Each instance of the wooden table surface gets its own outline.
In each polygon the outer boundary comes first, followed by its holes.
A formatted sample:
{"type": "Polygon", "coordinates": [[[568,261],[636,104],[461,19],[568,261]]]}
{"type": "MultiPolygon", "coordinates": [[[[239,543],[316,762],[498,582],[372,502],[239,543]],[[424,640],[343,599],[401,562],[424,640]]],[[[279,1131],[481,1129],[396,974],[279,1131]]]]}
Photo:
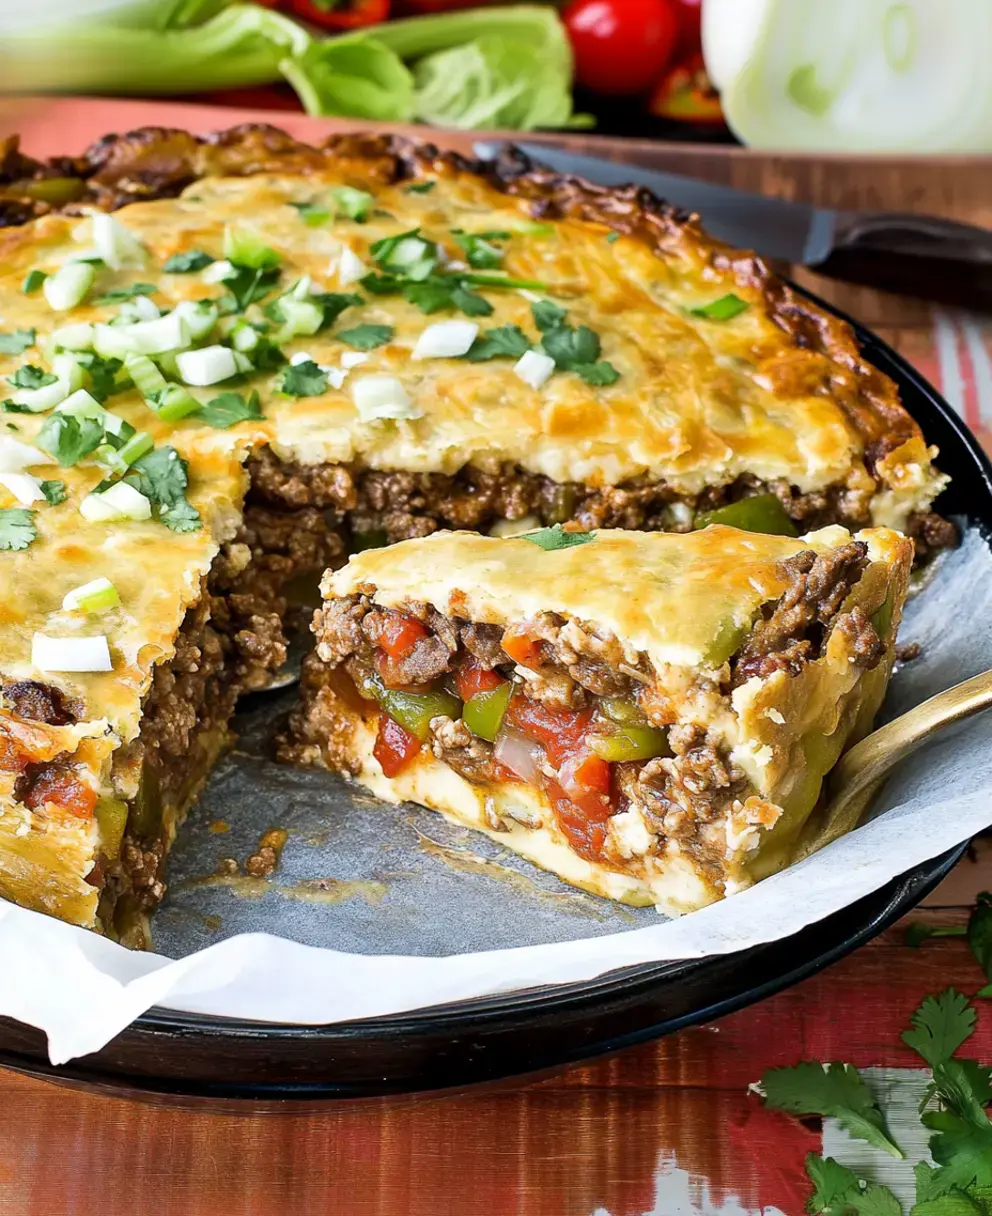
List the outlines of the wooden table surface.
{"type": "MultiPolygon", "coordinates": [[[[843,1161],[850,1152],[830,1127],[809,1126],[765,1110],[747,1087],[767,1068],[808,1058],[839,1059],[876,1070],[873,1081],[894,1093],[917,1082],[916,1059],[898,1040],[920,998],[950,985],[974,993],[983,978],[961,939],[944,939],[914,951],[898,925],[845,960],[794,988],[733,1016],[544,1080],[446,1097],[338,1106],[319,1114],[253,1117],[148,1106],[70,1090],[0,1071],[0,1216],[88,1216],[102,1212],[144,1216],[312,1216],[329,1212],[343,1216],[718,1216],[799,1216],[809,1190],[802,1168],[805,1152],[826,1147],[843,1161]]],[[[630,159],[829,205],[925,210],[992,225],[992,161],[971,159],[866,161],[758,155],[737,150],[640,144],[625,149],[630,159]]],[[[801,272],[798,278],[880,332],[921,367],[992,447],[992,322],[974,316],[831,283],[801,272]]],[[[233,112],[135,103],[60,101],[0,110],[0,126],[14,122],[25,130],[26,151],[74,151],[99,134],[154,121],[207,130],[250,116],[233,112]]],[[[962,921],[977,891],[992,887],[992,844],[982,840],[912,919],[946,923],[962,921]]],[[[970,1054],[992,1063],[992,1017],[983,1015],[970,1054]]],[[[307,138],[335,124],[280,113],[275,119],[307,138]]],[[[907,1167],[885,1180],[906,1193],[907,1167]]],[[[607,140],[595,151],[618,156],[617,143],[607,140]]]]}

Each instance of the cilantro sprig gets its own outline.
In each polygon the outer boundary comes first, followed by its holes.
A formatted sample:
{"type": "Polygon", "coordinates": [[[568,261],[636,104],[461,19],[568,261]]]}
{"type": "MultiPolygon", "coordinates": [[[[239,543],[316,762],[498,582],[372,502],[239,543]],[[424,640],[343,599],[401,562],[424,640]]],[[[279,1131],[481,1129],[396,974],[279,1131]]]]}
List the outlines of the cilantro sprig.
{"type": "Polygon", "coordinates": [[[542,333],[541,349],[553,359],[558,369],[575,373],[587,383],[599,387],[613,385],[621,375],[611,363],[600,360],[601,344],[598,334],[585,325],[574,327],[567,322],[567,314],[564,309],[550,301],[538,301],[531,306],[535,323],[542,333]]]}
{"type": "Polygon", "coordinates": [[[252,391],[246,398],[235,392],[223,393],[207,402],[191,417],[215,429],[227,429],[244,421],[259,420],[263,417],[258,391],[252,391]]]}
{"type": "Polygon", "coordinates": [[[286,395],[298,397],[319,396],[328,390],[328,375],[312,359],[288,366],[285,370],[278,389],[286,395]]]}
{"type": "Polygon", "coordinates": [[[26,364],[17,369],[13,376],[8,378],[9,383],[15,388],[33,390],[55,383],[58,377],[51,373],[46,372],[41,368],[34,365],[26,364]]]}
{"type": "Polygon", "coordinates": [[[18,329],[8,333],[0,332],[0,354],[19,354],[35,344],[36,336],[36,330],[32,329],[18,329]]]}
{"type": "Polygon", "coordinates": [[[172,446],[164,446],[155,449],[135,461],[123,479],[148,498],[153,505],[157,519],[177,534],[200,530],[202,523],[199,514],[186,498],[188,483],[188,464],[172,446]]]}
{"type": "Polygon", "coordinates": [[[855,1173],[832,1158],[824,1158],[814,1153],[809,1153],[805,1163],[807,1173],[814,1185],[814,1191],[807,1204],[807,1212],[824,1216],[902,1216],[902,1208],[897,1198],[887,1187],[860,1179],[855,1173]]]}
{"type": "Polygon", "coordinates": [[[469,362],[483,362],[499,357],[506,357],[518,359],[531,348],[531,342],[518,326],[509,324],[493,328],[477,337],[465,357],[469,362]]]}
{"type": "Polygon", "coordinates": [[[24,508],[0,508],[0,551],[20,551],[29,547],[37,537],[37,529],[35,525],[35,512],[24,508]]]}
{"type": "Polygon", "coordinates": [[[595,533],[590,533],[566,531],[561,524],[556,524],[551,527],[547,527],[528,533],[522,534],[520,538],[529,542],[546,551],[556,551],[591,543],[595,540],[595,533]]]}
{"type": "Polygon", "coordinates": [[[108,305],[126,302],[140,296],[151,296],[157,289],[154,284],[139,282],[125,287],[113,289],[96,298],[93,303],[99,305],[108,305]]]}
{"type": "Polygon", "coordinates": [[[337,332],[335,336],[341,341],[360,351],[370,351],[389,343],[394,335],[394,328],[387,325],[363,324],[337,332]]]}
{"type": "Polygon", "coordinates": [[[166,273],[175,274],[193,273],[201,270],[213,263],[215,259],[204,251],[197,249],[192,249],[184,252],[179,252],[170,256],[164,264],[163,269],[166,273]]]}

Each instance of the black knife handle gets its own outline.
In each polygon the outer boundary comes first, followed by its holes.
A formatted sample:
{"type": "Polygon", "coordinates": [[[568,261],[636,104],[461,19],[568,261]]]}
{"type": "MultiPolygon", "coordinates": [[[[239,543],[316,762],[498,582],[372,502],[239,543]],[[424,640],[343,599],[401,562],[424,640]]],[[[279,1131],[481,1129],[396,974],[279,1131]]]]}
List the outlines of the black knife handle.
{"type": "Polygon", "coordinates": [[[841,212],[837,216],[833,247],[827,259],[812,267],[822,274],[896,292],[981,310],[992,310],[992,232],[979,227],[927,215],[841,212]]]}

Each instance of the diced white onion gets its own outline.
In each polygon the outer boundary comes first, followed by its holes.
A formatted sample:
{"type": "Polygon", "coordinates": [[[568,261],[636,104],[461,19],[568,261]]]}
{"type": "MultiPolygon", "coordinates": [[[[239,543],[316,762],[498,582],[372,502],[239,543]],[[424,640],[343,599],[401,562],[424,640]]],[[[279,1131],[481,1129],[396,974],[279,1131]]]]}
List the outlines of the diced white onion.
{"type": "Polygon", "coordinates": [[[53,463],[52,457],[35,447],[26,444],[7,436],[0,436],[0,472],[19,472],[34,465],[43,465],[53,463]]]}
{"type": "Polygon", "coordinates": [[[22,506],[29,506],[45,497],[41,489],[41,481],[33,475],[21,472],[0,472],[0,485],[4,486],[17,500],[22,506]]]}
{"type": "Polygon", "coordinates": [[[188,347],[192,339],[190,329],[183,316],[175,310],[155,320],[143,321],[128,325],[113,326],[97,323],[94,327],[94,348],[104,357],[124,358],[127,353],[160,354],[188,347]]]}
{"type": "Polygon", "coordinates": [[[329,367],[321,367],[327,377],[329,386],[336,390],[341,389],[349,374],[347,370],[341,368],[329,367]]]}
{"type": "Polygon", "coordinates": [[[295,352],[290,359],[290,364],[293,366],[308,362],[316,362],[311,354],[307,352],[295,352]]]}
{"type": "Polygon", "coordinates": [[[246,370],[250,370],[252,365],[244,355],[219,345],[180,353],[176,359],[179,375],[186,384],[194,386],[209,386],[231,378],[246,370]]]}
{"type": "Polygon", "coordinates": [[[21,389],[14,393],[12,399],[17,404],[22,405],[33,412],[40,412],[54,408],[83,383],[83,370],[70,354],[58,354],[52,361],[52,373],[56,378],[54,382],[35,389],[21,389]]]}
{"type": "Polygon", "coordinates": [[[370,358],[367,353],[356,351],[347,351],[342,354],[340,358],[340,366],[346,370],[350,370],[366,362],[370,358]]]}
{"type": "Polygon", "coordinates": [[[105,577],[100,577],[69,592],[63,597],[62,608],[66,611],[101,612],[109,610],[120,604],[120,597],[114,584],[105,577]]]}
{"type": "Polygon", "coordinates": [[[416,359],[454,357],[459,357],[467,353],[478,335],[479,327],[475,322],[451,320],[430,325],[421,334],[414,349],[412,357],[416,359]]]}
{"type": "Polygon", "coordinates": [[[387,419],[402,420],[411,420],[422,416],[422,412],[413,405],[403,385],[397,378],[386,375],[363,377],[354,383],[352,394],[361,422],[368,422],[387,419]]]}
{"type": "Polygon", "coordinates": [[[130,230],[110,214],[102,212],[95,212],[92,217],[92,237],[99,254],[109,267],[118,270],[128,267],[142,267],[145,263],[146,249],[130,230]]]}
{"type": "Polygon", "coordinates": [[[206,300],[197,301],[183,300],[173,310],[173,315],[182,319],[193,341],[199,341],[207,337],[218,321],[219,313],[217,306],[206,300]]]}
{"type": "Polygon", "coordinates": [[[388,258],[388,265],[395,267],[406,267],[414,264],[422,259],[428,253],[428,245],[424,240],[414,237],[407,237],[399,242],[392,251],[388,258]]]}
{"type": "Polygon", "coordinates": [[[367,266],[349,246],[345,245],[342,249],[337,265],[338,284],[343,287],[349,286],[363,278],[368,273],[367,266]]]}
{"type": "Polygon", "coordinates": [[[201,275],[201,279],[204,283],[211,284],[215,284],[224,281],[234,270],[233,264],[228,260],[220,260],[212,263],[205,268],[201,275]]]}
{"type": "Polygon", "coordinates": [[[67,350],[82,351],[88,350],[92,347],[94,332],[94,326],[89,323],[83,322],[62,327],[54,330],[51,337],[55,347],[67,350]]]}
{"type": "Polygon", "coordinates": [[[154,320],[161,316],[161,311],[155,303],[145,295],[138,295],[132,302],[134,310],[142,321],[154,320]]]}
{"type": "Polygon", "coordinates": [[[40,633],[34,633],[32,645],[32,665],[41,672],[89,672],[112,671],[112,663],[106,636],[56,638],[40,633]]]}
{"type": "Polygon", "coordinates": [[[57,412],[69,414],[76,416],[100,417],[106,412],[97,400],[86,389],[79,389],[67,397],[58,407],[57,412]]]}
{"type": "Polygon", "coordinates": [[[89,522],[105,522],[124,519],[145,520],[151,518],[151,504],[148,498],[122,480],[101,493],[91,493],[82,500],[79,511],[89,522]]]}
{"type": "Polygon", "coordinates": [[[538,744],[512,725],[504,724],[497,738],[494,751],[495,759],[513,772],[524,782],[535,785],[540,783],[542,750],[538,744]]]}
{"type": "Polygon", "coordinates": [[[556,365],[553,358],[541,352],[532,350],[524,353],[514,366],[514,371],[518,378],[536,390],[541,388],[553,373],[556,365]]]}
{"type": "Polygon", "coordinates": [[[92,264],[81,262],[71,262],[66,264],[45,280],[42,289],[45,298],[51,308],[56,311],[67,311],[80,304],[92,286],[95,278],[95,270],[92,264]]]}

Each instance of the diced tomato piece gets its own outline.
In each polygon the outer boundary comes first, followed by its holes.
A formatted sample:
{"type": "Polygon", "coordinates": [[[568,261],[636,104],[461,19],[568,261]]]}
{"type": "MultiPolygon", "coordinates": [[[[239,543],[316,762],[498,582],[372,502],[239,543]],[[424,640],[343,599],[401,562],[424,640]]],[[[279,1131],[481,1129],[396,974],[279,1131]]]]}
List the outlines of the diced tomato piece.
{"type": "Polygon", "coordinates": [[[53,764],[42,768],[33,779],[24,799],[24,804],[34,810],[50,802],[64,811],[82,818],[88,818],[92,816],[98,800],[98,793],[78,778],[72,769],[53,764]]]}
{"type": "Polygon", "coordinates": [[[574,711],[566,708],[555,708],[530,699],[523,695],[513,696],[507,711],[506,719],[543,746],[552,765],[557,769],[567,757],[578,750],[591,725],[593,710],[574,711]]]}
{"type": "Polygon", "coordinates": [[[386,777],[391,778],[399,774],[421,750],[421,742],[389,716],[384,714],[380,716],[377,737],[373,749],[373,754],[379,763],[386,777]]]}
{"type": "Polygon", "coordinates": [[[429,636],[429,631],[425,625],[417,619],[398,612],[370,614],[370,632],[372,641],[393,661],[401,661],[410,655],[418,642],[429,636]]]}
{"type": "Polygon", "coordinates": [[[530,668],[539,667],[542,661],[541,641],[530,638],[524,634],[507,631],[504,635],[501,645],[503,650],[514,662],[530,668]]]}
{"type": "Polygon", "coordinates": [[[512,770],[498,760],[494,759],[492,763],[492,772],[494,781],[502,783],[521,783],[522,779],[512,770]]]}
{"type": "Polygon", "coordinates": [[[560,828],[574,851],[587,860],[595,862],[601,860],[607,837],[607,826],[611,811],[609,799],[603,799],[604,805],[591,810],[583,809],[570,799],[560,785],[548,779],[546,786],[560,828]]]}
{"type": "Polygon", "coordinates": [[[491,692],[506,682],[499,673],[483,666],[476,659],[471,659],[456,672],[456,684],[458,695],[463,701],[467,701],[477,694],[483,692],[491,692]]]}
{"type": "Polygon", "coordinates": [[[593,817],[599,816],[605,806],[608,815],[611,808],[611,777],[610,764],[594,753],[572,755],[562,763],[558,771],[558,782],[571,802],[593,817]]]}
{"type": "Polygon", "coordinates": [[[19,749],[14,741],[5,735],[0,735],[0,771],[22,772],[31,761],[30,757],[19,749]]]}

